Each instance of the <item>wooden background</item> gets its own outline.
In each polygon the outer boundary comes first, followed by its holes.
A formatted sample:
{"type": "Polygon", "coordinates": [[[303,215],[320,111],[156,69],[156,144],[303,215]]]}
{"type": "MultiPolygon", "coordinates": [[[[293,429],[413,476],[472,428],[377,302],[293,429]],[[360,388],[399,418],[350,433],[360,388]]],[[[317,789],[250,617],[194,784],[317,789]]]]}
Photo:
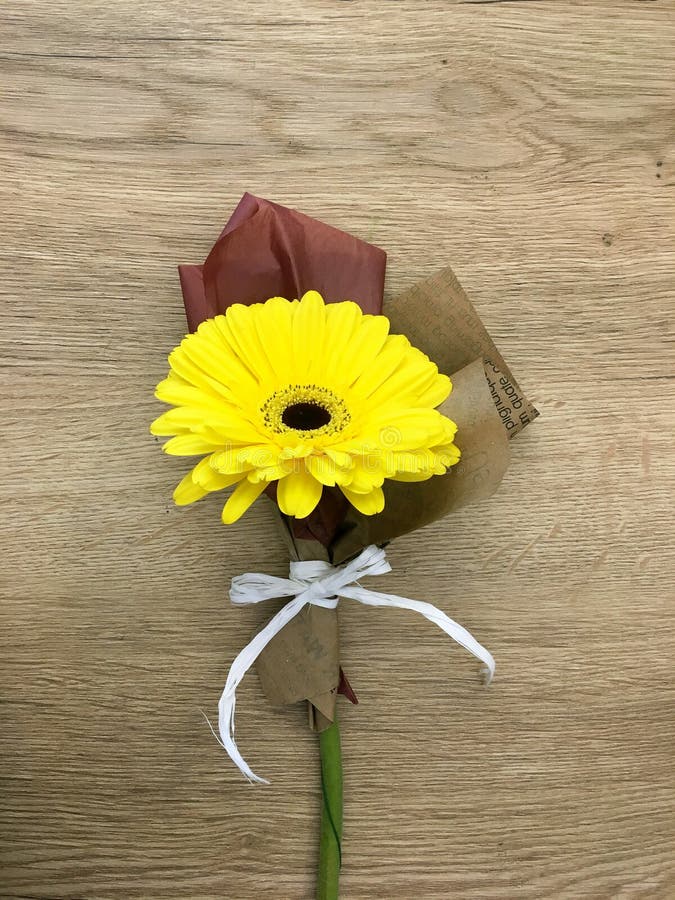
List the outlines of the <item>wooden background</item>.
{"type": "Polygon", "coordinates": [[[253,766],[274,781],[266,790],[247,785],[215,743],[199,711],[213,715],[229,662],[272,609],[232,609],[225,598],[231,576],[250,569],[283,574],[287,561],[268,506],[261,501],[237,527],[220,526],[218,499],[177,511],[169,499],[185,463],[162,456],[146,427],[159,408],[151,393],[185,328],[175,264],[201,261],[244,189],[283,202],[375,242],[389,251],[388,296],[450,262],[542,417],[514,441],[512,466],[496,497],[392,545],[393,572],[379,586],[440,605],[470,628],[498,658],[497,679],[486,691],[470,658],[421,619],[343,604],[344,663],[362,703],[342,710],[346,772],[344,898],[373,898],[675,898],[673,540],[675,363],[673,355],[675,14],[674,2],[289,2],[59,1],[2,4],[2,219],[2,531],[5,547],[2,600],[2,898],[82,900],[178,898],[310,898],[313,890],[318,804],[317,751],[301,706],[281,711],[267,707],[254,674],[241,687],[237,735],[253,766]]]}

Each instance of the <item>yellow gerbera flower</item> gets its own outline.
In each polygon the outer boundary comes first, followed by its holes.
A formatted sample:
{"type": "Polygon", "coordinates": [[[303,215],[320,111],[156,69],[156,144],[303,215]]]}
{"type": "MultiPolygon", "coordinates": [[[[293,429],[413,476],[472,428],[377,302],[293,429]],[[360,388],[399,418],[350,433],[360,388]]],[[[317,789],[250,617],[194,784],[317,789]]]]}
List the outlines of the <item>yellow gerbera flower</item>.
{"type": "Polygon", "coordinates": [[[278,481],[277,501],[283,513],[301,518],[308,516],[318,504],[324,486],[338,486],[348,500],[364,515],[379,513],[384,508],[383,479],[414,481],[441,474],[461,456],[453,441],[457,426],[434,408],[447,398],[452,384],[422,352],[412,347],[403,335],[390,335],[388,318],[363,314],[356,302],[325,303],[318,293],[310,290],[300,301],[275,297],[262,304],[230,306],[225,314],[205,321],[169,355],[170,373],[156,388],[156,398],[174,406],[151,424],[153,435],[171,436],[162,449],[173,456],[204,456],[176,487],[173,500],[180,505],[192,503],[210,492],[237,485],[222,511],[224,523],[236,522],[271,481],[278,481]]]}

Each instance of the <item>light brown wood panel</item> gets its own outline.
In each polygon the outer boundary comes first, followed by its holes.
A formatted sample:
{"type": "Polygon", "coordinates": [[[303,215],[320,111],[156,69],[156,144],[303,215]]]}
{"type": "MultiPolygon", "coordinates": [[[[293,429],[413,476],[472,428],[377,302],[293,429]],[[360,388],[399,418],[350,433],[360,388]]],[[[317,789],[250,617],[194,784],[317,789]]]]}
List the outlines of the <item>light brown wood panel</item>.
{"type": "Polygon", "coordinates": [[[230,608],[226,595],[230,577],[248,569],[283,574],[287,562],[268,506],[260,502],[236,528],[220,526],[216,499],[179,511],[169,499],[184,464],[161,455],[146,426],[158,409],[151,392],[185,326],[174,265],[201,259],[244,189],[301,209],[379,244],[389,252],[388,296],[450,263],[542,416],[514,442],[512,466],[496,497],[392,544],[386,589],[441,605],[495,652],[499,669],[493,687],[481,688],[472,661],[427,624],[405,615],[343,604],[344,663],[362,703],[341,711],[346,772],[344,898],[505,899],[675,897],[673,782],[674,376],[673,357],[675,6],[672,2],[337,2],[58,2],[5,4],[1,11],[2,373],[2,764],[3,898],[114,899],[312,897],[319,799],[316,744],[301,706],[280,711],[267,707],[254,674],[242,685],[238,721],[239,745],[273,784],[260,790],[245,783],[213,740],[199,710],[213,714],[229,661],[271,610],[230,608]]]}

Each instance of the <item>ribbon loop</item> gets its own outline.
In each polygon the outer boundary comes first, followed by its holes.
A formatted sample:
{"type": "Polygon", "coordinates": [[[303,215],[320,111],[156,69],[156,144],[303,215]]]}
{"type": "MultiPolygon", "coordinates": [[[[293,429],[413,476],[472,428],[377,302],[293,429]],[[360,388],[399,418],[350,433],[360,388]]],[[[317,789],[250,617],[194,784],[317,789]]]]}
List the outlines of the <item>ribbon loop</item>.
{"type": "Polygon", "coordinates": [[[335,567],[323,561],[295,561],[290,563],[290,579],[285,579],[258,573],[248,573],[233,578],[229,597],[234,604],[253,604],[269,599],[292,597],[236,657],[228,674],[227,681],[219,702],[219,729],[222,746],[240,770],[251,782],[270,783],[255,774],[242,757],[234,740],[234,717],[236,702],[236,688],[262,651],[278,632],[307,604],[335,609],[340,598],[352,599],[365,605],[406,609],[419,613],[442,629],[450,637],[483,662],[487,682],[491,682],[495,669],[494,658],[468,631],[432,604],[368,590],[359,584],[359,579],[371,575],[384,574],[392,571],[383,548],[372,545],[363,550],[355,559],[335,567]]]}

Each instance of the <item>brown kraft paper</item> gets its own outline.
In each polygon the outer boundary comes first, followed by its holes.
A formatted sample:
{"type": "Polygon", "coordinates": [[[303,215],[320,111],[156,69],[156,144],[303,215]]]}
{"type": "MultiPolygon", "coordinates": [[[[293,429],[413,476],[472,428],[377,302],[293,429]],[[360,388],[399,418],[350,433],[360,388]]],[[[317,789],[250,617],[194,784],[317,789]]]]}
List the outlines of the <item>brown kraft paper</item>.
{"type": "MultiPolygon", "coordinates": [[[[321,731],[333,720],[336,694],[340,676],[338,610],[308,605],[282,629],[261,653],[256,662],[256,668],[266,696],[272,705],[282,706],[305,700],[309,701],[310,728],[321,731]]],[[[292,560],[329,560],[327,548],[317,541],[299,539],[294,536],[288,519],[280,514],[279,523],[292,560]]]]}
{"type": "Polygon", "coordinates": [[[494,403],[509,437],[513,437],[538,416],[538,412],[522,391],[450,267],[447,267],[387,303],[383,311],[391,321],[392,332],[406,335],[412,344],[427,354],[437,365],[441,372],[451,375],[478,358],[483,358],[486,376],[494,403]]]}

